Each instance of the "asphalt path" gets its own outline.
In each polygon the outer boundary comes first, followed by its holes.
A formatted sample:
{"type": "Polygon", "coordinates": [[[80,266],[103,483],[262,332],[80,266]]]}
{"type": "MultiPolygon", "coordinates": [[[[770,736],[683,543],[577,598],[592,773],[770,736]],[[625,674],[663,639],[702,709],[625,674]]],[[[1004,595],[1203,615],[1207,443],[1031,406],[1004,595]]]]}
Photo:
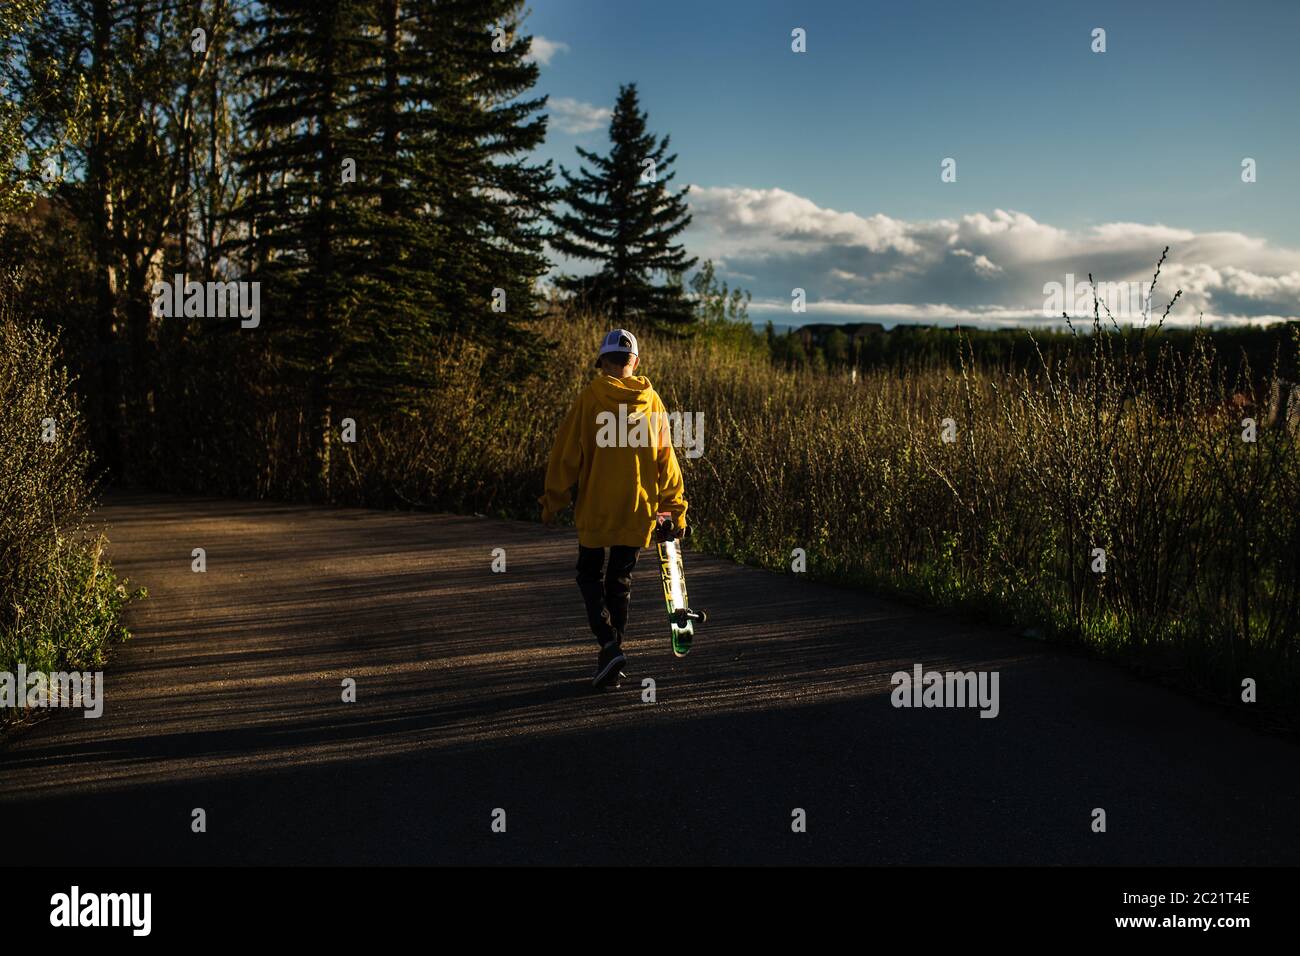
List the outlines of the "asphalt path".
{"type": "Polygon", "coordinates": [[[116,495],[99,512],[116,569],[151,595],[129,609],[133,639],[116,649],[107,671],[103,717],[54,710],[5,737],[0,753],[0,806],[9,863],[714,864],[1300,864],[1300,747],[1115,667],[995,628],[686,551],[689,595],[710,616],[687,659],[672,657],[653,551],[644,551],[634,579],[627,679],[618,690],[591,690],[595,653],[574,580],[576,538],[571,530],[482,518],[149,495],[116,495]],[[901,708],[891,703],[891,674],[923,669],[998,673],[998,715],[983,719],[977,707],[901,708]],[[205,548],[207,572],[193,572],[191,551],[205,548]],[[193,832],[194,809],[204,810],[207,832],[193,832]],[[504,549],[505,572],[493,572],[494,549],[504,549]],[[1105,810],[1106,832],[1094,831],[1094,810],[1105,810]],[[347,679],[356,681],[356,702],[342,700],[347,679]]]}

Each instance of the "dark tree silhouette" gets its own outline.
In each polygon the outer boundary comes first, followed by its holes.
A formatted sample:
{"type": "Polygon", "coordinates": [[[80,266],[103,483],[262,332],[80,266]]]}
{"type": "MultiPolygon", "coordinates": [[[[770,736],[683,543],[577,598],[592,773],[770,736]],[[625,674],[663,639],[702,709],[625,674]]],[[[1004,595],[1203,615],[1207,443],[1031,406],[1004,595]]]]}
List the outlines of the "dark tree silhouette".
{"type": "Polygon", "coordinates": [[[682,286],[682,274],[696,264],[674,240],[692,221],[684,200],[689,186],[674,194],[667,187],[676,174],[670,169],[677,157],[669,152],[669,136],[658,139],[647,130],[646,115],[640,108],[635,84],[621,86],[609,129],[612,148],[606,157],[578,147],[577,154],[590,165],[574,174],[561,167],[564,184],[558,192],[568,209],[552,216],[557,229],[549,240],[554,249],[573,258],[599,263],[596,274],[582,277],[565,276],[556,281],[561,289],[575,293],[590,304],[607,310],[616,325],[637,319],[659,328],[681,326],[694,320],[693,310],[682,286]],[[653,283],[656,276],[663,278],[662,284],[653,283]]]}

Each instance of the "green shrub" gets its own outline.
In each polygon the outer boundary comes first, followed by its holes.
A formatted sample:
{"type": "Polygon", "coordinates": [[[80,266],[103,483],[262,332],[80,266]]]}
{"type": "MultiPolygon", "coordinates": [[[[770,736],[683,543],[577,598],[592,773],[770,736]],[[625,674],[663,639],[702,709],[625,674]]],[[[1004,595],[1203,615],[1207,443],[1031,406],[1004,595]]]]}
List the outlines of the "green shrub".
{"type": "Polygon", "coordinates": [[[103,558],[103,538],[92,536],[85,525],[90,506],[87,472],[89,464],[79,411],[67,374],[58,359],[54,338],[14,315],[9,305],[15,276],[0,280],[0,670],[13,670],[20,662],[35,670],[85,669],[102,665],[109,642],[127,636],[119,620],[128,592],[103,558]]]}

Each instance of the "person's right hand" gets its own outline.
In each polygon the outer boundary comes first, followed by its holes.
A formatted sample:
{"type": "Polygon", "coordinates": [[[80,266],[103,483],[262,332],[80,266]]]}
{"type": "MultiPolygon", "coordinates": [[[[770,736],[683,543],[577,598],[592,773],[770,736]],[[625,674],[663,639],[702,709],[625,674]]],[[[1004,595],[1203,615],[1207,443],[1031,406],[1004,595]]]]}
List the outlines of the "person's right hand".
{"type": "Polygon", "coordinates": [[[550,509],[543,505],[542,510],[542,521],[545,526],[552,527],[556,525],[556,515],[550,509]]]}
{"type": "Polygon", "coordinates": [[[672,518],[662,518],[657,521],[656,533],[657,539],[663,541],[668,541],[680,538],[684,536],[685,532],[684,528],[678,528],[672,518]]]}

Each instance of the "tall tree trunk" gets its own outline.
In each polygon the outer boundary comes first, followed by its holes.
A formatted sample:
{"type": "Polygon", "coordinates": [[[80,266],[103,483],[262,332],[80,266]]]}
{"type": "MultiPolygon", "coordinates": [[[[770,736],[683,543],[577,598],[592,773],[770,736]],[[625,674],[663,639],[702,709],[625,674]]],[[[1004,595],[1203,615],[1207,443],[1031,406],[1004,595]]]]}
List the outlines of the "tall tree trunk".
{"type": "Polygon", "coordinates": [[[109,69],[112,28],[112,0],[93,0],[89,109],[89,133],[87,151],[87,180],[95,270],[96,322],[98,343],[101,354],[98,389],[100,424],[100,446],[104,466],[112,477],[121,479],[124,456],[122,377],[118,349],[116,252],[111,238],[115,227],[107,161],[109,112],[109,69]]]}
{"type": "Polygon", "coordinates": [[[333,251],[334,216],[340,169],[332,122],[336,105],[337,66],[335,38],[331,32],[325,42],[324,94],[320,120],[322,159],[320,213],[316,255],[319,340],[322,344],[319,366],[313,375],[312,401],[316,427],[316,496],[323,501],[329,501],[330,493],[333,370],[337,349],[338,302],[333,299],[330,291],[336,287],[335,266],[333,251]]]}

